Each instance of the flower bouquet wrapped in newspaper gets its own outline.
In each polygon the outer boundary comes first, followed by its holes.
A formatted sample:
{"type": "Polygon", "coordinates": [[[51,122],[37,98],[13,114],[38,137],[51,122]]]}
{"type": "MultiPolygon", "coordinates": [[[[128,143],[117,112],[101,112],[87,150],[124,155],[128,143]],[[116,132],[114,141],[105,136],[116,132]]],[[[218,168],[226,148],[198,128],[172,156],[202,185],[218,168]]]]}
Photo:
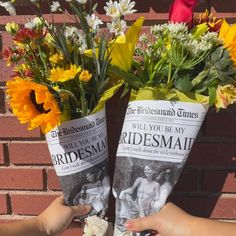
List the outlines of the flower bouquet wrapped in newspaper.
{"type": "MultiPolygon", "coordinates": [[[[107,208],[110,186],[107,172],[108,154],[105,103],[120,87],[121,83],[111,83],[108,69],[111,64],[117,65],[117,58],[122,59],[124,55],[123,50],[132,59],[135,47],[143,20],[139,19],[133,24],[125,34],[126,24],[122,17],[134,12],[134,3],[121,0],[114,5],[111,1],[106,4],[105,10],[111,21],[101,30],[100,26],[104,24],[95,13],[97,4],[93,5],[91,1],[71,0],[66,3],[73,14],[69,14],[56,0],[50,5],[51,13],[51,23],[47,22],[44,15],[40,14],[40,1],[31,1],[32,8],[38,10],[37,17],[30,20],[23,26],[13,23],[6,24],[6,31],[13,36],[14,44],[1,53],[7,60],[8,65],[14,64],[14,77],[7,82],[7,91],[12,112],[17,116],[21,123],[28,123],[29,131],[40,126],[43,133],[45,134],[52,161],[61,184],[66,204],[70,205],[79,204],[90,204],[93,208],[90,215],[104,216],[107,208]],[[63,13],[71,23],[60,25],[55,23],[55,12],[63,13]]],[[[12,3],[8,2],[7,9],[11,14],[15,13],[12,3]]]]}
{"type": "MultiPolygon", "coordinates": [[[[228,40],[232,40],[229,35],[230,26],[222,20],[213,19],[207,12],[195,19],[194,24],[191,28],[190,21],[182,22],[176,22],[172,17],[169,23],[151,26],[150,34],[141,35],[137,50],[138,61],[134,61],[132,69],[129,73],[122,71],[115,66],[111,69],[114,74],[119,75],[125,80],[127,85],[132,89],[117,152],[113,186],[113,193],[116,199],[116,225],[115,235],[130,235],[124,227],[124,223],[127,219],[146,216],[158,210],[164,205],[167,198],[176,183],[206,114],[209,106],[215,106],[216,109],[225,108],[236,101],[235,75],[236,71],[233,50],[231,51],[232,45],[228,40]]],[[[192,7],[189,12],[188,16],[192,16],[192,7]]],[[[172,13],[179,10],[172,7],[172,13]]],[[[148,233],[136,234],[138,235],[150,235],[148,233]]]]}

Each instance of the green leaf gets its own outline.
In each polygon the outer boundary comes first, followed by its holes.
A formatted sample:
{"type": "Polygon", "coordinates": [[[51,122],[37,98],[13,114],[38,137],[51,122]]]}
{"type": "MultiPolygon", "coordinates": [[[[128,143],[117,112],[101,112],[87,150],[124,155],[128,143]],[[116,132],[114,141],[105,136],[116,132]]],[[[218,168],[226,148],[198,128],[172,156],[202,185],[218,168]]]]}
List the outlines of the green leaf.
{"type": "Polygon", "coordinates": [[[183,92],[189,92],[191,90],[193,86],[189,78],[187,76],[183,78],[178,78],[180,79],[176,80],[175,85],[176,88],[183,92]]]}
{"type": "Polygon", "coordinates": [[[197,85],[202,82],[203,79],[208,75],[209,71],[210,70],[204,70],[200,72],[191,82],[193,87],[197,85]]]}
{"type": "Polygon", "coordinates": [[[217,49],[212,53],[211,57],[211,61],[213,62],[214,65],[218,60],[220,60],[223,54],[224,50],[222,47],[217,47],[219,48],[215,48],[217,49]]]}
{"type": "Polygon", "coordinates": [[[208,88],[209,96],[209,103],[210,107],[212,105],[214,105],[216,97],[216,88],[218,87],[214,86],[212,86],[208,88]]]}
{"type": "Polygon", "coordinates": [[[141,87],[143,87],[143,85],[141,81],[140,82],[140,78],[134,75],[124,71],[115,66],[111,66],[109,69],[109,73],[110,72],[127,82],[131,88],[138,90],[141,87]]]}

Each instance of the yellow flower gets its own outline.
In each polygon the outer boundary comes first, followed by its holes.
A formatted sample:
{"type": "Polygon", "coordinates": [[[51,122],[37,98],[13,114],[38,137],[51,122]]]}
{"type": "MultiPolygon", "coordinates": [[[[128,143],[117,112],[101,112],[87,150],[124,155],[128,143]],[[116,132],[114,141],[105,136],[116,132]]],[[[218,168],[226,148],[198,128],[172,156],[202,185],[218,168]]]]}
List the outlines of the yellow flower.
{"type": "Polygon", "coordinates": [[[70,69],[67,70],[62,68],[58,67],[51,69],[50,74],[49,80],[53,82],[65,82],[74,79],[79,72],[80,74],[81,68],[82,67],[78,67],[75,65],[70,65],[70,69]]]}
{"type": "Polygon", "coordinates": [[[19,29],[19,25],[14,22],[10,23],[7,23],[5,27],[6,31],[11,35],[15,35],[16,33],[19,29]]]}
{"type": "Polygon", "coordinates": [[[47,133],[48,132],[55,127],[60,124],[60,111],[57,103],[53,95],[49,91],[47,87],[31,81],[29,80],[22,79],[19,77],[15,77],[15,79],[7,82],[7,93],[10,97],[10,105],[14,114],[17,116],[21,123],[28,123],[28,129],[31,130],[35,128],[40,126],[43,133],[47,133]]]}
{"type": "Polygon", "coordinates": [[[87,82],[91,79],[92,75],[91,72],[90,74],[88,70],[83,70],[79,76],[79,80],[82,82],[87,82]]]}
{"type": "Polygon", "coordinates": [[[223,40],[224,46],[229,50],[230,54],[231,57],[235,64],[236,66],[236,24],[231,25],[231,26],[224,20],[220,29],[219,36],[219,38],[223,40]]]}
{"type": "Polygon", "coordinates": [[[111,64],[116,66],[123,70],[128,72],[130,69],[132,64],[135,47],[138,41],[140,32],[145,18],[141,17],[137,20],[136,20],[128,30],[125,35],[125,40],[122,44],[120,41],[116,41],[112,44],[110,48],[111,52],[111,64]]]}
{"type": "MultiPolygon", "coordinates": [[[[144,21],[144,17],[140,17],[139,19],[134,22],[128,30],[125,35],[121,35],[116,38],[116,39],[111,41],[110,44],[109,50],[110,52],[111,64],[116,66],[123,70],[128,72],[130,69],[132,64],[135,47],[138,41],[140,32],[144,21]]],[[[92,57],[92,49],[87,49],[89,50],[85,50],[84,54],[88,57],[92,57]]],[[[98,50],[96,50],[96,56],[98,56],[98,50]]]]}
{"type": "Polygon", "coordinates": [[[227,108],[227,106],[236,102],[236,87],[231,84],[230,85],[220,86],[218,86],[216,93],[216,100],[215,105],[217,110],[219,110],[221,108],[227,108]]]}
{"type": "Polygon", "coordinates": [[[57,64],[64,59],[63,55],[60,53],[56,53],[52,55],[51,55],[49,59],[50,62],[54,64],[57,64]]]}

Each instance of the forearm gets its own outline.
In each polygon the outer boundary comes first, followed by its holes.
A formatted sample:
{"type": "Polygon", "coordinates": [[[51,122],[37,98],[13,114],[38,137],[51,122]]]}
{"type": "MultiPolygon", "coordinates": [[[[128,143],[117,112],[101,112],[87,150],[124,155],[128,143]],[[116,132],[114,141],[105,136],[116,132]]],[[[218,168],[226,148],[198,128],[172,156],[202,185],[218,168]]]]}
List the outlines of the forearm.
{"type": "Polygon", "coordinates": [[[37,219],[37,217],[30,219],[7,224],[0,225],[0,235],[3,236],[42,236],[46,236],[48,235],[44,232],[43,228],[37,219]]]}
{"type": "Polygon", "coordinates": [[[193,217],[194,219],[192,224],[189,224],[192,226],[190,230],[188,235],[185,236],[213,236],[211,235],[218,236],[226,235],[229,236],[235,236],[236,234],[236,224],[234,223],[222,222],[215,220],[206,219],[197,217],[193,217]]]}

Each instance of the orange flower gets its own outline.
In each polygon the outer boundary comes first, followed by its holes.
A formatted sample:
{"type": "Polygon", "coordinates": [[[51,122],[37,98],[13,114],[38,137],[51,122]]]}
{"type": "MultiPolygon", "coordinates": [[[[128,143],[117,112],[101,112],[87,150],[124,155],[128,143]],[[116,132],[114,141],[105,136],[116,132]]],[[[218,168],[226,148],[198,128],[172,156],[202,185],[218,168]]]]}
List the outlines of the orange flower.
{"type": "Polygon", "coordinates": [[[7,82],[7,93],[10,97],[10,105],[14,114],[17,116],[21,123],[25,123],[29,122],[28,129],[31,130],[39,126],[40,126],[43,133],[46,133],[60,124],[60,111],[57,103],[52,93],[50,93],[47,87],[43,85],[33,82],[30,80],[26,80],[16,76],[13,80],[7,82]]]}
{"type": "Polygon", "coordinates": [[[204,23],[207,23],[207,25],[209,29],[209,31],[218,32],[223,22],[223,19],[217,19],[216,16],[215,18],[211,12],[210,14],[208,10],[205,11],[205,12],[201,14],[197,17],[194,18],[194,24],[196,25],[204,23]]]}

